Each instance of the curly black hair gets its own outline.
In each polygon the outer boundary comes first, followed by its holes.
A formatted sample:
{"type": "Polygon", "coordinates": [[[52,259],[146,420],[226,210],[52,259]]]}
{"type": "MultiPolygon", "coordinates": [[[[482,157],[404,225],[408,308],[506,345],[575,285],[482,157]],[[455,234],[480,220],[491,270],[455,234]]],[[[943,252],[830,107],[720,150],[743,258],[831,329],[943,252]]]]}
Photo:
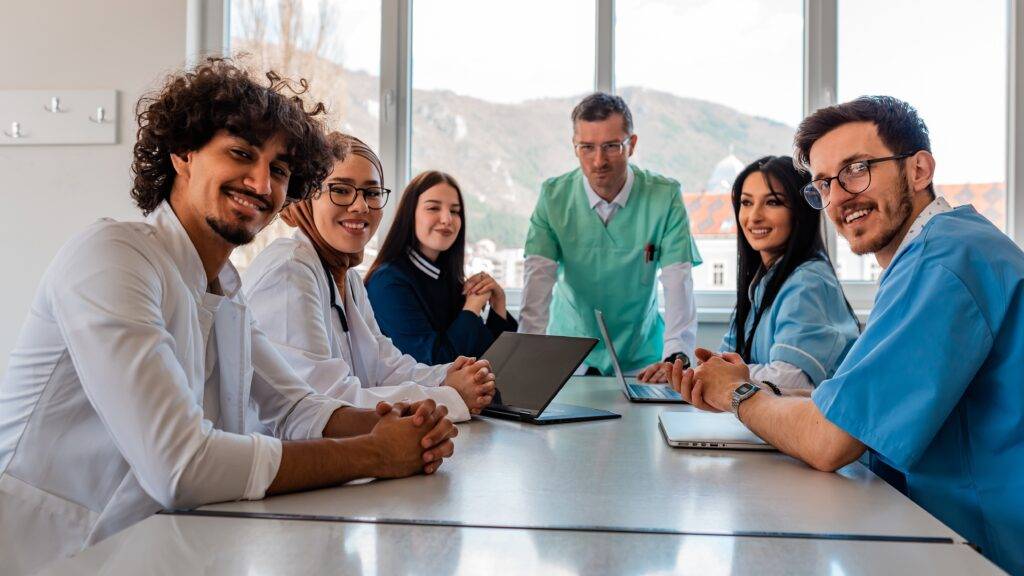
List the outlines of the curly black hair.
{"type": "Polygon", "coordinates": [[[309,86],[305,80],[298,81],[298,85],[272,72],[265,73],[269,84],[261,86],[249,73],[226,58],[208,58],[192,70],[170,75],[160,91],[142,97],[136,105],[138,128],[133,154],[132,172],[134,178],[131,196],[144,214],[148,214],[169,198],[175,176],[170,156],[200,149],[222,128],[253,143],[261,143],[279,133],[284,135],[290,157],[290,176],[287,194],[290,199],[303,199],[318,189],[334,165],[321,116],[325,107],[319,102],[307,111],[302,98],[309,86]]]}

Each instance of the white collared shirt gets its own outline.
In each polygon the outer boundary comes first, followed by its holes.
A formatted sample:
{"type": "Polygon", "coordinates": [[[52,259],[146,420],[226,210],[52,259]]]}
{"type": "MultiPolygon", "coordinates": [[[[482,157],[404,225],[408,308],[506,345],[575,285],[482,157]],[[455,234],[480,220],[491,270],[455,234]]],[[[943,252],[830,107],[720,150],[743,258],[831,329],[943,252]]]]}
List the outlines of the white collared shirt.
{"type": "Polygon", "coordinates": [[[262,498],[278,472],[282,449],[280,439],[318,438],[333,412],[346,403],[317,395],[297,377],[252,320],[241,294],[238,274],[229,262],[218,276],[224,296],[207,293],[208,281],[198,253],[170,206],[164,202],[143,223],[102,220],[71,239],[57,254],[42,280],[0,386],[0,556],[12,572],[22,572],[95,543],[163,509],[189,508],[213,502],[262,498]],[[251,405],[257,407],[260,419],[278,438],[249,433],[256,423],[247,420],[251,405]]]}
{"type": "MultiPolygon", "coordinates": [[[[403,353],[381,332],[361,278],[355,269],[347,270],[343,302],[335,283],[336,304],[343,307],[348,327],[347,333],[343,328],[339,314],[332,307],[330,297],[333,278],[328,276],[311,241],[299,230],[290,238],[278,238],[259,254],[246,271],[244,281],[246,298],[259,325],[296,372],[318,392],[366,408],[374,408],[378,402],[416,401],[429,398],[448,408],[450,420],[457,422],[470,419],[469,409],[456,389],[443,385],[450,364],[428,366],[403,353]]],[[[414,255],[423,261],[423,272],[439,274],[440,270],[416,252],[410,252],[410,258],[417,264],[414,255]]]]}
{"type": "Polygon", "coordinates": [[[627,175],[623,186],[614,198],[609,202],[600,197],[593,189],[586,177],[583,178],[583,184],[588,200],[590,207],[595,210],[603,222],[606,226],[614,216],[619,209],[625,207],[632,191],[634,176],[632,169],[627,167],[627,175]]]}

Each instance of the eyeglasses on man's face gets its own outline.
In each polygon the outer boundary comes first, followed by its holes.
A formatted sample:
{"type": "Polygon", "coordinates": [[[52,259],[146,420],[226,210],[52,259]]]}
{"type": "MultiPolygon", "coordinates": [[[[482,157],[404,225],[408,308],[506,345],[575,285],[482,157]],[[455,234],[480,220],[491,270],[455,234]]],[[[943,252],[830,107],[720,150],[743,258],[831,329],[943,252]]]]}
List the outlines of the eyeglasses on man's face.
{"type": "Polygon", "coordinates": [[[328,185],[325,189],[332,203],[340,207],[346,207],[351,205],[355,202],[358,195],[362,194],[364,200],[369,208],[373,210],[380,210],[385,206],[392,190],[386,188],[377,186],[365,187],[357,187],[351,184],[337,183],[333,183],[328,185]]]}
{"type": "Polygon", "coordinates": [[[885,157],[862,160],[850,163],[843,167],[836,176],[814,180],[805,186],[802,191],[805,199],[812,207],[819,210],[829,206],[833,181],[837,181],[842,188],[849,193],[855,195],[863,192],[871,185],[871,165],[892,160],[900,160],[913,156],[916,152],[885,157]]]}
{"type": "Polygon", "coordinates": [[[627,149],[631,136],[619,142],[611,142],[603,143],[599,145],[590,143],[574,143],[575,150],[578,156],[583,157],[591,157],[595,155],[599,149],[605,156],[612,157],[618,157],[623,155],[627,149]]]}

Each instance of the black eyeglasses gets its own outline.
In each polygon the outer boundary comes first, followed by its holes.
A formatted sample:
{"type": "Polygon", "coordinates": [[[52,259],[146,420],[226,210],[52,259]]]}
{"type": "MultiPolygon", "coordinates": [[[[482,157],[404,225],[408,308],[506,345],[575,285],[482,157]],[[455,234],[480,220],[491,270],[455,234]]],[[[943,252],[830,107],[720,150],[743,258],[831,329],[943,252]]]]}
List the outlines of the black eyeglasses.
{"type": "Polygon", "coordinates": [[[338,183],[328,185],[326,190],[332,203],[340,207],[346,207],[351,205],[355,202],[358,195],[362,194],[364,200],[369,208],[373,210],[380,210],[385,206],[391,193],[391,189],[375,186],[362,188],[348,184],[338,183]]]}
{"type": "Polygon", "coordinates": [[[842,188],[851,194],[858,194],[864,192],[871,184],[871,174],[870,169],[871,165],[888,161],[905,159],[917,153],[913,152],[887,157],[863,160],[850,163],[842,168],[836,176],[814,180],[805,186],[802,191],[805,199],[813,208],[820,210],[830,205],[830,196],[832,181],[836,180],[842,188]]]}

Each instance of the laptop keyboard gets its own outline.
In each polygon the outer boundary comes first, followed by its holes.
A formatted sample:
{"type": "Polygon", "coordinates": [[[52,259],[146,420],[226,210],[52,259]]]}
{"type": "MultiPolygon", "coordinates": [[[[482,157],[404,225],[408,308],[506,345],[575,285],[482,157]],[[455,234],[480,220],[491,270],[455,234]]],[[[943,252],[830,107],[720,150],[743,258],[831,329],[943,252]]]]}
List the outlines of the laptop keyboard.
{"type": "Polygon", "coordinates": [[[682,398],[679,394],[667,386],[661,385],[656,386],[652,385],[630,384],[628,384],[631,395],[637,398],[652,399],[677,400],[682,398]]]}

